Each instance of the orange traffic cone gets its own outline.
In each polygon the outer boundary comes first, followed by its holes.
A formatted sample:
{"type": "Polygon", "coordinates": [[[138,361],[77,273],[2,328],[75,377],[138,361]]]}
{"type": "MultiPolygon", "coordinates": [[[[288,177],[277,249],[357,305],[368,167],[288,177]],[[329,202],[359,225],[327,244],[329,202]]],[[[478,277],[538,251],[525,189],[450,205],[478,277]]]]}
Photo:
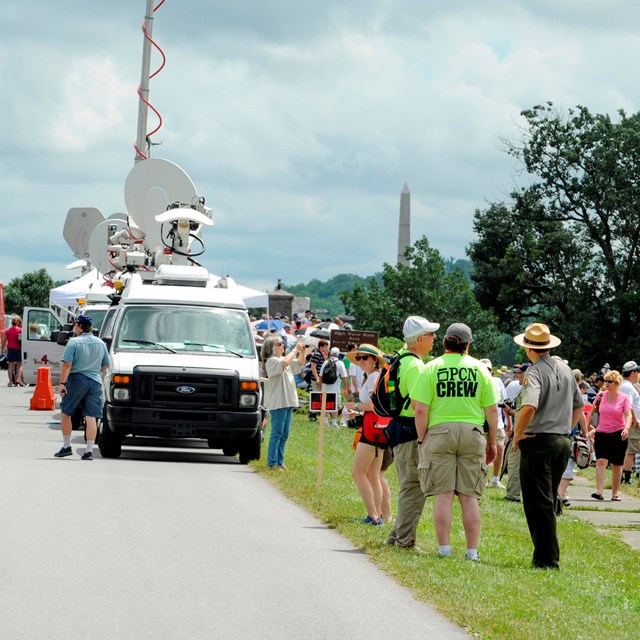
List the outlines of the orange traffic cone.
{"type": "Polygon", "coordinates": [[[40,367],[38,370],[37,383],[32,397],[30,401],[30,410],[54,410],[55,406],[55,396],[52,385],[51,378],[51,371],[49,367],[40,367]]]}

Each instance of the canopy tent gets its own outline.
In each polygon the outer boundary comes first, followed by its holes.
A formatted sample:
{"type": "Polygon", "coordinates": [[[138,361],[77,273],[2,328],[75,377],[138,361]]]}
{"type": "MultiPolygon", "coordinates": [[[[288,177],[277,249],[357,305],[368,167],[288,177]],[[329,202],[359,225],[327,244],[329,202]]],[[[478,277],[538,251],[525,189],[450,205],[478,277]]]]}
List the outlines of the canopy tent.
{"type": "Polygon", "coordinates": [[[100,294],[104,295],[106,301],[106,295],[113,293],[113,289],[103,285],[104,279],[95,268],[84,275],[72,281],[51,290],[50,293],[50,305],[57,305],[61,307],[76,307],[78,298],[86,298],[89,292],[93,294],[100,294]]]}

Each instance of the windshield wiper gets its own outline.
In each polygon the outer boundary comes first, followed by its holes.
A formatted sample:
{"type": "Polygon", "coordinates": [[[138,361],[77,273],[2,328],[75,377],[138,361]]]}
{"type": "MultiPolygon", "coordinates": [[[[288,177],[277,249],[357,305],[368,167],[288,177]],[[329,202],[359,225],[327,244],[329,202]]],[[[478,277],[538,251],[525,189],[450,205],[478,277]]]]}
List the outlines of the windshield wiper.
{"type": "Polygon", "coordinates": [[[131,339],[126,339],[121,341],[124,343],[130,343],[143,345],[147,345],[161,348],[169,351],[173,353],[177,353],[176,351],[166,346],[159,343],[154,342],[145,340],[131,339]]]}
{"type": "Polygon", "coordinates": [[[185,347],[196,346],[209,347],[213,348],[218,349],[227,353],[243,358],[245,354],[228,348],[223,345],[219,344],[211,343],[197,343],[189,341],[184,341],[185,347]]]}

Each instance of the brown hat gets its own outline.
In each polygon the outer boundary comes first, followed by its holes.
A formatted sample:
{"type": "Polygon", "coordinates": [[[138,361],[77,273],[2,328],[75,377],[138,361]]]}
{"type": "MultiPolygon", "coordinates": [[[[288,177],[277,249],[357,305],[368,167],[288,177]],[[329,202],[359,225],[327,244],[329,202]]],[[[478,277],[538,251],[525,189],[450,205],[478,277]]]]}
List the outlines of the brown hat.
{"type": "Polygon", "coordinates": [[[363,343],[354,351],[347,352],[345,356],[350,362],[356,364],[356,355],[370,355],[376,358],[378,361],[379,366],[383,366],[387,361],[383,352],[372,344],[363,343]]]}
{"type": "Polygon", "coordinates": [[[551,334],[548,325],[541,323],[531,323],[526,329],[524,333],[520,334],[513,338],[514,342],[519,345],[525,347],[535,350],[545,350],[553,348],[561,344],[561,340],[551,334]]]}

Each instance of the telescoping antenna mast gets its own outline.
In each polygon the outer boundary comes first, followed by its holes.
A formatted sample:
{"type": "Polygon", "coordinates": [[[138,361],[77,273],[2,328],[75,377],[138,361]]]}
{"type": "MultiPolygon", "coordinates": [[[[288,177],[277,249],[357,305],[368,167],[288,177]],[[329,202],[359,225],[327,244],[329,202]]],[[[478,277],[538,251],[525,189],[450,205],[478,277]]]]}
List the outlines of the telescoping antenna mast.
{"type": "Polygon", "coordinates": [[[154,0],[147,0],[145,16],[142,28],[144,34],[141,76],[140,84],[138,90],[139,102],[137,136],[135,146],[135,163],[148,158],[146,152],[150,146],[149,137],[158,131],[162,124],[162,119],[159,113],[149,102],[149,82],[163,67],[165,63],[165,55],[152,39],[154,13],[166,0],[162,0],[154,7],[154,0]],[[150,71],[152,46],[156,47],[163,58],[161,66],[151,75],[150,71]],[[149,107],[153,110],[160,122],[153,131],[147,134],[147,120],[149,107]]]}

